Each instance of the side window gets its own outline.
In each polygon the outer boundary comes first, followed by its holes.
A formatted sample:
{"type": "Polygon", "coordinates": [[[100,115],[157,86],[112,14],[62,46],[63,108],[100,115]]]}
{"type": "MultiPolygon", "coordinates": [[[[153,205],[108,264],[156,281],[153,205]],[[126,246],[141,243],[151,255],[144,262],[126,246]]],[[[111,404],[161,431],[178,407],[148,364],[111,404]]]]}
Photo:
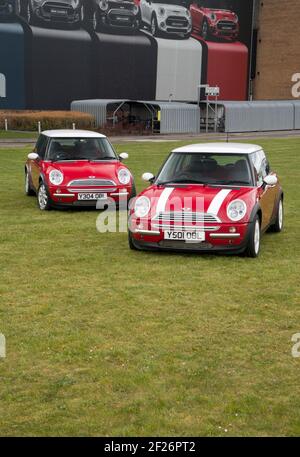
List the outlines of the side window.
{"type": "Polygon", "coordinates": [[[269,171],[269,167],[264,151],[261,150],[251,154],[251,159],[254,166],[256,176],[255,176],[257,183],[258,186],[262,186],[264,178],[266,177],[269,171]]]}

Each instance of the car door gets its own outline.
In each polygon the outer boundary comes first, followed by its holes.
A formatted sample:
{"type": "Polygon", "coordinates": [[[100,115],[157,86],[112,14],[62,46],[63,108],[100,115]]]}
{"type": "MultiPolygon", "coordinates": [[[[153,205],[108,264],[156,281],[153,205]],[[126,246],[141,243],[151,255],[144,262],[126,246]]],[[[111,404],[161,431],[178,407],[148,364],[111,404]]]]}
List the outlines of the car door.
{"type": "Polygon", "coordinates": [[[253,154],[251,156],[256,173],[256,178],[258,189],[258,193],[260,206],[262,211],[262,222],[261,227],[263,231],[267,228],[271,221],[278,193],[278,185],[274,186],[269,186],[264,183],[264,179],[269,173],[269,167],[264,151],[260,150],[253,154]]]}
{"type": "Polygon", "coordinates": [[[41,161],[44,160],[46,151],[47,143],[47,137],[43,135],[40,135],[40,136],[33,151],[37,154],[38,154],[38,158],[35,160],[31,160],[30,163],[31,180],[35,190],[37,190],[39,186],[39,180],[41,172],[41,161]]]}

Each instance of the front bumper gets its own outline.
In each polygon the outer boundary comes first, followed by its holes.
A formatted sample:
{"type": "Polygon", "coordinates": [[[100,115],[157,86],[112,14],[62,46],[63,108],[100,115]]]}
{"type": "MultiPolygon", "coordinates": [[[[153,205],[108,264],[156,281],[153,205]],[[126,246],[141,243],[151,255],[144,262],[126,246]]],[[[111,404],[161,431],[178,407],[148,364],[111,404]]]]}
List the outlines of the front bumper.
{"type": "Polygon", "coordinates": [[[222,21],[219,21],[218,23],[210,25],[210,31],[211,35],[217,38],[234,39],[238,38],[239,32],[239,27],[237,23],[227,21],[231,23],[229,24],[226,29],[226,25],[222,25],[222,21]]]}
{"type": "Polygon", "coordinates": [[[101,25],[105,28],[112,28],[116,30],[126,29],[137,30],[139,26],[138,14],[134,14],[131,10],[111,9],[108,13],[104,13],[100,11],[100,17],[101,25]]]}
{"type": "Polygon", "coordinates": [[[140,229],[138,224],[133,230],[128,232],[135,247],[141,250],[156,250],[196,252],[222,252],[239,254],[243,252],[247,246],[252,223],[248,223],[246,224],[221,224],[220,228],[216,231],[210,231],[209,228],[204,226],[205,230],[205,241],[199,242],[192,242],[172,240],[168,240],[164,239],[164,232],[160,230],[154,230],[140,229]],[[235,228],[235,233],[230,232],[235,228]]]}
{"type": "Polygon", "coordinates": [[[67,187],[60,186],[58,187],[50,186],[49,189],[50,198],[53,205],[58,206],[71,206],[80,207],[85,206],[96,207],[98,202],[100,202],[104,205],[108,204],[112,200],[118,205],[123,201],[125,206],[128,200],[129,200],[132,190],[131,186],[116,186],[112,188],[103,188],[105,187],[97,188],[81,188],[71,189],[67,187]],[[96,194],[98,193],[103,193],[107,195],[107,197],[99,200],[79,200],[78,194],[96,194]]]}
{"type": "Polygon", "coordinates": [[[170,34],[183,34],[185,35],[191,32],[192,28],[192,24],[190,20],[186,17],[182,16],[173,16],[175,17],[159,18],[158,19],[158,27],[160,31],[170,34]]]}
{"type": "Polygon", "coordinates": [[[64,7],[55,7],[49,6],[45,2],[44,6],[40,7],[35,10],[35,13],[38,19],[45,22],[62,23],[72,24],[80,22],[81,18],[80,12],[80,8],[74,9],[68,6],[64,7]]]}

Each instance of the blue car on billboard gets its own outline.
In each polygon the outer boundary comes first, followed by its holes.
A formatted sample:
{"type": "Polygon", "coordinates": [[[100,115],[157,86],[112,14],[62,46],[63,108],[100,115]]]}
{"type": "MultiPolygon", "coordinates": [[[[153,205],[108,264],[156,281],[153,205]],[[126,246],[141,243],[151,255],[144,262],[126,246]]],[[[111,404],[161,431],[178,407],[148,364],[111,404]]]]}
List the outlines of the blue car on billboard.
{"type": "Polygon", "coordinates": [[[10,17],[16,15],[20,14],[21,7],[20,4],[20,0],[0,0],[0,21],[2,18],[2,20],[10,17]]]}

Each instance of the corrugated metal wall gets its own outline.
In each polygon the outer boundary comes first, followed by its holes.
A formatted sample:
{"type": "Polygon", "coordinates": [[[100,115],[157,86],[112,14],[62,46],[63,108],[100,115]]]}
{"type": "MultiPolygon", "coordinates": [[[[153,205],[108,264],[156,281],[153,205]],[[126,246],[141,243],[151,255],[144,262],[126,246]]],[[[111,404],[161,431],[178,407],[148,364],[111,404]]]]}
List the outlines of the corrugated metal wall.
{"type": "Polygon", "coordinates": [[[293,130],[295,128],[295,110],[293,101],[256,101],[252,102],[218,102],[225,107],[225,132],[269,131],[282,130],[293,130]]]}
{"type": "Polygon", "coordinates": [[[161,118],[160,133],[200,133],[200,108],[195,105],[190,105],[171,102],[172,103],[160,103],[161,113],[161,118]]]}

